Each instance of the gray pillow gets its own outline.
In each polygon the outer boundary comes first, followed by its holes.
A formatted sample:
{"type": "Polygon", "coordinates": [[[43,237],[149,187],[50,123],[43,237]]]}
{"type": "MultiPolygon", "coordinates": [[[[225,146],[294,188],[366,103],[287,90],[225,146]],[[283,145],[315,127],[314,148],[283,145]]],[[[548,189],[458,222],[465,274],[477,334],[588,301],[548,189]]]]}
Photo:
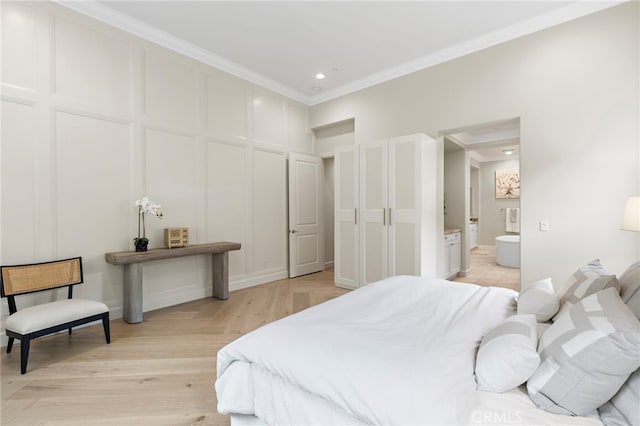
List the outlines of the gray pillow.
{"type": "Polygon", "coordinates": [[[621,299],[625,302],[638,319],[640,319],[640,260],[628,267],[626,271],[619,277],[620,293],[621,299]]]}
{"type": "Polygon", "coordinates": [[[612,287],[619,288],[619,284],[615,275],[608,272],[600,262],[599,259],[596,259],[579,268],[564,284],[558,292],[560,306],[559,310],[553,318],[554,322],[572,306],[582,299],[601,290],[612,287]]]}
{"type": "Polygon", "coordinates": [[[598,409],[601,419],[605,426],[640,426],[640,369],[633,373],[617,394],[608,402],[598,409]]]}
{"type": "Polygon", "coordinates": [[[574,415],[586,415],[601,406],[617,393],[630,374],[640,367],[640,322],[623,302],[615,288],[608,288],[579,301],[555,322],[541,337],[538,348],[541,359],[540,365],[526,385],[530,397],[538,407],[557,414],[574,415]]]}
{"type": "Polygon", "coordinates": [[[526,315],[517,315],[509,317],[485,335],[478,351],[475,370],[478,389],[498,393],[513,389],[527,381],[536,370],[540,362],[540,358],[536,350],[538,341],[536,316],[532,314],[526,315]]]}

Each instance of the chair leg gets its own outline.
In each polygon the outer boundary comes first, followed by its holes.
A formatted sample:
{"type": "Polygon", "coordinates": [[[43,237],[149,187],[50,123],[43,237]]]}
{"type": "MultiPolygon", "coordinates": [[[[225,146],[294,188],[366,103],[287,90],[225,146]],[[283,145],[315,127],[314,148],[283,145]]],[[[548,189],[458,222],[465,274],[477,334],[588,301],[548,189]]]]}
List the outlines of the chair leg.
{"type": "Polygon", "coordinates": [[[110,336],[110,327],[109,318],[109,314],[108,312],[102,317],[102,321],[105,335],[106,343],[109,344],[111,339],[110,336]]]}
{"type": "Polygon", "coordinates": [[[21,374],[25,374],[26,372],[29,352],[30,344],[30,338],[25,336],[21,340],[21,374]]]}
{"type": "Polygon", "coordinates": [[[9,337],[8,339],[8,343],[6,351],[8,353],[10,353],[12,349],[14,343],[14,339],[13,337],[9,337]]]}

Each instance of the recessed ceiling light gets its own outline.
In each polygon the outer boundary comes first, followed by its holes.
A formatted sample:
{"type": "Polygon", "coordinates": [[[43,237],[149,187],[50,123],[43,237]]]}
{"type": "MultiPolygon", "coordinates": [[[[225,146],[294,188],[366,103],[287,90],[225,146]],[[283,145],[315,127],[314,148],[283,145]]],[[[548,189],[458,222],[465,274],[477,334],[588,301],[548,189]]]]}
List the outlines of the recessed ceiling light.
{"type": "Polygon", "coordinates": [[[507,149],[502,152],[506,155],[511,155],[515,152],[514,151],[513,149],[507,149]]]}
{"type": "Polygon", "coordinates": [[[312,90],[317,91],[321,91],[322,89],[322,87],[318,86],[312,86],[312,90]]]}
{"type": "Polygon", "coordinates": [[[320,80],[325,78],[325,74],[321,73],[317,73],[315,77],[316,79],[320,80]]]}

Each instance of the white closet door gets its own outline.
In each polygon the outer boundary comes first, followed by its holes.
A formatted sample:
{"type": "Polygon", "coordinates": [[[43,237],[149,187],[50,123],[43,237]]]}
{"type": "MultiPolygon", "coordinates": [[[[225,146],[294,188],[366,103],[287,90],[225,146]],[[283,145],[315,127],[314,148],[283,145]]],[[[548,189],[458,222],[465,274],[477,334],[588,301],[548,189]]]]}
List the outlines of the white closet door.
{"type": "Polygon", "coordinates": [[[342,287],[355,288],[359,287],[359,213],[358,209],[359,203],[359,159],[357,147],[351,146],[335,150],[334,168],[335,178],[334,203],[335,207],[334,231],[335,237],[334,260],[334,272],[336,284],[342,287]]]}
{"type": "Polygon", "coordinates": [[[413,136],[391,139],[389,143],[389,197],[388,208],[389,242],[389,276],[400,275],[420,275],[420,216],[419,212],[420,188],[420,140],[413,136]]]}
{"type": "Polygon", "coordinates": [[[360,191],[361,225],[360,233],[361,239],[361,283],[365,284],[380,280],[387,277],[388,253],[387,247],[388,241],[387,195],[388,163],[387,143],[385,141],[367,144],[360,147],[360,180],[361,186],[360,191]]]}

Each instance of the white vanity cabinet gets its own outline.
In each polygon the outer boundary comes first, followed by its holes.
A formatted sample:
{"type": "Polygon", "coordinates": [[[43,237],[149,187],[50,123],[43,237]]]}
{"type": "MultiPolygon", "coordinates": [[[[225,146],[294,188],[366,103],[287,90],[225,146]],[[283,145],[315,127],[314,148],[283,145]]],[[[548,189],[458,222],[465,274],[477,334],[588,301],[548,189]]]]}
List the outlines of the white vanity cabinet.
{"type": "Polygon", "coordinates": [[[476,223],[471,223],[469,227],[470,246],[470,250],[478,247],[479,245],[479,241],[478,224],[476,223]]]}
{"type": "Polygon", "coordinates": [[[445,233],[443,241],[443,252],[441,270],[443,271],[441,277],[447,279],[456,275],[461,271],[461,247],[460,243],[461,239],[461,232],[453,232],[451,233],[445,233]]]}

